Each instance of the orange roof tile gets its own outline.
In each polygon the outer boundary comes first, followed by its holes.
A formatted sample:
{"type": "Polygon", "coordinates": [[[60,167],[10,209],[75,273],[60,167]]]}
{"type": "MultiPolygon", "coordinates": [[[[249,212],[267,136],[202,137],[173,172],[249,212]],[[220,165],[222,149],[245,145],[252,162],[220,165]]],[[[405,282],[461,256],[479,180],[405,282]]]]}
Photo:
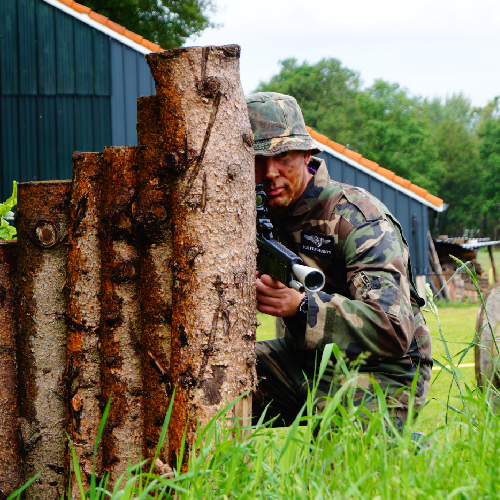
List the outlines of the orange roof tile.
{"type": "Polygon", "coordinates": [[[106,24],[106,26],[115,31],[119,33],[119,34],[123,34],[126,30],[126,28],[110,20],[108,20],[106,24]]]}
{"type": "Polygon", "coordinates": [[[409,189],[410,185],[411,185],[411,181],[405,179],[399,176],[395,175],[393,179],[392,178],[393,182],[394,182],[404,187],[409,189]]]}
{"type": "Polygon", "coordinates": [[[423,198],[437,207],[441,207],[443,200],[429,193],[424,189],[397,175],[393,172],[364,157],[360,154],[350,150],[343,146],[331,140],[325,136],[317,132],[307,125],[306,129],[313,139],[354,160],[363,166],[375,171],[389,180],[405,188],[410,190],[417,195],[423,198]]]}
{"type": "Polygon", "coordinates": [[[328,140],[326,144],[327,145],[333,149],[341,153],[342,153],[346,150],[345,146],[330,140],[328,140]]]}
{"type": "Polygon", "coordinates": [[[87,14],[92,11],[91,10],[90,8],[83,5],[79,4],[76,2],[72,2],[69,6],[78,12],[87,14]]]}
{"type": "Polygon", "coordinates": [[[395,173],[392,171],[383,167],[379,166],[377,170],[375,171],[379,174],[382,175],[390,180],[391,180],[395,177],[395,173]]]}
{"type": "Polygon", "coordinates": [[[411,184],[410,189],[412,191],[422,197],[425,198],[428,193],[428,191],[414,184],[411,184]]]}
{"type": "Polygon", "coordinates": [[[309,132],[311,136],[320,142],[325,143],[328,139],[327,137],[311,129],[310,128],[310,132],[309,132]]]}
{"type": "Polygon", "coordinates": [[[142,45],[149,49],[153,52],[157,52],[162,50],[160,46],[156,44],[144,39],[142,42],[142,45]]]}
{"type": "Polygon", "coordinates": [[[348,149],[345,149],[343,153],[346,156],[358,162],[361,160],[362,156],[361,154],[348,149]]]}
{"type": "Polygon", "coordinates": [[[439,206],[443,204],[443,200],[438,197],[433,195],[429,193],[427,193],[425,198],[431,203],[437,206],[439,206]]]}
{"type": "Polygon", "coordinates": [[[140,44],[144,38],[144,37],[141,36],[130,31],[131,30],[126,29],[123,35],[137,43],[140,44]]]}
{"type": "Polygon", "coordinates": [[[366,167],[376,171],[379,167],[379,164],[370,160],[367,159],[363,157],[359,160],[359,163],[366,167]]]}
{"type": "Polygon", "coordinates": [[[91,10],[88,14],[90,18],[95,20],[95,21],[99,22],[104,25],[108,25],[107,24],[109,18],[102,15],[96,12],[92,11],[91,10]]]}
{"type": "Polygon", "coordinates": [[[124,27],[110,20],[106,17],[91,10],[91,9],[72,0],[57,0],[67,6],[82,14],[87,14],[89,18],[95,21],[125,37],[153,52],[159,52],[163,50],[160,46],[145,39],[141,36],[132,32],[124,27]]]}

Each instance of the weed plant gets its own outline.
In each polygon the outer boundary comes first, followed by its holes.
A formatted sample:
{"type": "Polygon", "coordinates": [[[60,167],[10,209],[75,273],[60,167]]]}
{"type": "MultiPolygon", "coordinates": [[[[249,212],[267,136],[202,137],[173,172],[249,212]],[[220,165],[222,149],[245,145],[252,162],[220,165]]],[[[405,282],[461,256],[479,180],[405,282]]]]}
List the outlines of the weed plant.
{"type": "MultiPolygon", "coordinates": [[[[465,379],[459,367],[460,361],[474,345],[475,339],[463,351],[457,360],[451,356],[439,322],[438,311],[429,295],[428,308],[437,317],[440,334],[447,360],[441,364],[443,371],[452,375],[452,383],[458,396],[454,401],[442,401],[443,417],[426,436],[420,435],[410,406],[408,421],[400,433],[393,428],[382,390],[377,390],[379,411],[365,414],[362,407],[343,406],[340,400],[354,390],[354,376],[331,398],[321,414],[315,412],[314,385],[301,412],[289,428],[273,429],[263,415],[257,425],[242,427],[227,417],[236,400],[223,409],[197,434],[188,463],[167,475],[155,475],[151,463],[145,461],[129,468],[119,486],[112,489],[105,480],[99,485],[94,478],[89,492],[80,491],[81,496],[90,499],[253,499],[341,499],[498,498],[500,489],[500,421],[494,405],[498,392],[491,384],[482,390],[465,379]]],[[[331,354],[337,356],[342,369],[347,369],[335,345],[331,344],[325,350],[319,369],[321,375],[331,354]]],[[[166,416],[159,447],[166,433],[172,408],[171,404],[166,416]]],[[[470,272],[473,283],[475,275],[465,264],[459,263],[470,272]]],[[[78,471],[78,462],[73,452],[73,465],[78,471]]],[[[19,498],[19,491],[8,498],[19,498]]]]}

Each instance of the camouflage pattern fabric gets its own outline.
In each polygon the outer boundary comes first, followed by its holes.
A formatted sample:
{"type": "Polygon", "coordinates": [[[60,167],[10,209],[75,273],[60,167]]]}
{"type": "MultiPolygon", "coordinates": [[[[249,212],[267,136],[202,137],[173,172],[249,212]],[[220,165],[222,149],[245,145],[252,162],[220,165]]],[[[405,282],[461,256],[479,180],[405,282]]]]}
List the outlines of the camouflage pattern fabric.
{"type": "Polygon", "coordinates": [[[301,110],[294,98],[287,95],[271,92],[254,93],[246,97],[248,112],[254,137],[254,155],[271,156],[285,151],[294,150],[308,151],[312,150],[313,154],[320,152],[307,132],[301,110]]]}
{"type": "MultiPolygon", "coordinates": [[[[308,166],[317,171],[300,198],[285,218],[274,222],[280,241],[304,260],[305,264],[323,270],[327,283],[322,292],[307,292],[309,304],[307,322],[305,326],[291,318],[285,318],[286,332],[278,350],[275,344],[258,344],[258,374],[278,385],[281,393],[285,393],[282,381],[293,379],[289,372],[309,373],[317,355],[329,343],[336,343],[349,361],[353,361],[362,353],[367,353],[367,357],[359,369],[360,397],[374,392],[367,377],[373,377],[387,393],[386,400],[389,408],[404,416],[408,406],[410,387],[418,371],[415,405],[417,412],[424,403],[428,391],[432,365],[430,336],[418,303],[421,299],[417,295],[412,284],[408,249],[398,222],[381,202],[363,189],[331,181],[323,160],[313,158],[308,166]],[[298,368],[281,366],[283,345],[296,356],[298,368]]],[[[321,381],[331,395],[330,380],[321,381]]],[[[307,388],[307,381],[302,376],[302,382],[307,388]]],[[[260,390],[267,391],[265,382],[260,390]]]]}
{"type": "MultiPolygon", "coordinates": [[[[253,424],[257,422],[263,411],[266,410],[265,420],[275,419],[273,425],[277,427],[291,425],[307,400],[308,391],[313,389],[315,377],[315,368],[321,360],[304,360],[283,336],[272,340],[256,342],[257,361],[257,374],[260,381],[253,399],[253,424]]],[[[355,407],[362,406],[359,416],[360,420],[367,422],[370,413],[378,410],[379,404],[373,385],[373,380],[379,385],[383,393],[387,393],[386,402],[391,419],[397,429],[402,430],[407,417],[407,406],[394,397],[396,387],[393,380],[385,375],[375,376],[365,373],[355,373],[352,382],[356,385],[353,391],[348,391],[341,403],[346,409],[351,402],[355,407]]],[[[337,369],[334,361],[330,360],[313,396],[315,403],[314,412],[321,412],[327,404],[328,399],[334,396],[347,380],[342,371],[337,369]]],[[[407,386],[401,386],[400,391],[406,390],[407,386]]]]}

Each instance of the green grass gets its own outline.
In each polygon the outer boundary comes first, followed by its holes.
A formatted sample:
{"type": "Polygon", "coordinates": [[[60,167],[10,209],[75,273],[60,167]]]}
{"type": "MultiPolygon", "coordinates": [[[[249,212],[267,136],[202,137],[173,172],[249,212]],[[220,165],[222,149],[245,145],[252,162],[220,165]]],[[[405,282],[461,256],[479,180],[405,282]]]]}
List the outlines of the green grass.
{"type": "MultiPolygon", "coordinates": [[[[444,332],[447,345],[455,364],[458,364],[465,350],[469,349],[461,361],[461,371],[467,383],[471,385],[475,383],[475,367],[470,365],[474,363],[474,348],[469,348],[474,339],[476,319],[479,303],[473,306],[469,305],[441,307],[438,310],[442,331],[444,332]]],[[[452,375],[435,366],[431,380],[427,406],[423,409],[418,419],[418,430],[425,433],[432,432],[437,422],[442,422],[445,416],[443,403],[456,404],[459,392],[453,381],[452,375]]],[[[431,336],[432,342],[432,357],[444,365],[448,365],[444,345],[439,333],[437,320],[431,312],[424,312],[431,336]]],[[[275,337],[275,318],[258,312],[258,321],[260,325],[257,329],[257,340],[266,340],[275,337]]]]}
{"type": "MultiPolygon", "coordinates": [[[[497,498],[500,490],[500,418],[492,409],[491,399],[474,386],[474,368],[465,366],[454,371],[462,390],[460,395],[452,376],[444,370],[435,370],[429,395],[430,401],[414,424],[410,419],[400,435],[391,428],[383,395],[379,394],[380,411],[363,416],[359,407],[343,408],[339,403],[340,394],[334,395],[321,415],[313,412],[313,398],[310,394],[303,412],[290,428],[273,429],[263,423],[249,428],[237,428],[224,417],[229,408],[222,409],[197,436],[186,472],[174,471],[172,478],[152,475],[147,464],[129,470],[130,479],[121,491],[107,492],[97,487],[86,497],[92,499],[209,499],[329,499],[334,498],[351,499],[455,499],[497,498]],[[413,431],[424,431],[428,436],[423,447],[414,440],[413,431]]],[[[454,365],[474,337],[476,307],[448,307],[439,309],[440,324],[454,365]]],[[[433,356],[446,365],[448,361],[436,318],[426,314],[433,341],[433,356]]],[[[274,336],[274,318],[259,316],[258,339],[274,336]]],[[[463,357],[462,364],[472,364],[473,354],[471,350],[463,357]]],[[[352,391],[353,387],[346,383],[342,391],[352,391]]],[[[324,361],[331,355],[326,351],[324,361]]]]}
{"type": "MultiPolygon", "coordinates": [[[[489,254],[487,248],[483,248],[478,250],[477,257],[477,262],[481,265],[483,273],[484,273],[490,277],[490,284],[493,284],[492,275],[490,272],[491,262],[489,254]]],[[[493,255],[495,266],[499,280],[500,278],[500,250],[495,249],[498,247],[493,247],[493,255]]]]}

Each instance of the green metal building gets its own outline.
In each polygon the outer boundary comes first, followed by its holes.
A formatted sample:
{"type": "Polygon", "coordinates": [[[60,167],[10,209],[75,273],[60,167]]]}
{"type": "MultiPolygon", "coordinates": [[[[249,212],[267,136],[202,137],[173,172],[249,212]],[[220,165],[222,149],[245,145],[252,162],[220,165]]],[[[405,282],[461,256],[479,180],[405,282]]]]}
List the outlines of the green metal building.
{"type": "Polygon", "coordinates": [[[66,0],[0,0],[0,194],[2,201],[11,194],[13,180],[23,181],[72,178],[72,151],[101,151],[106,146],[135,145],[137,141],[136,130],[136,101],[139,96],[155,94],[154,83],[143,55],[159,47],[138,37],[95,13],[74,2],[66,0]]]}

